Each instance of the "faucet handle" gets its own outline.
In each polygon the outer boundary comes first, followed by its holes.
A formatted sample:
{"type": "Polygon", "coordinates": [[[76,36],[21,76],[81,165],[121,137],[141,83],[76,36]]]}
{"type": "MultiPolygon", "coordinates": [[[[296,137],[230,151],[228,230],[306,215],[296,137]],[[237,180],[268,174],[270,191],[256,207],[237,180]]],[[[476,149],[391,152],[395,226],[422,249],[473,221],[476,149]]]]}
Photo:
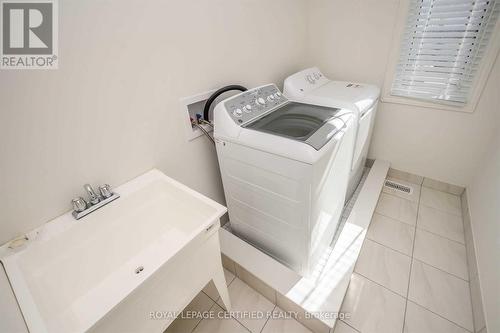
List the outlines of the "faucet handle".
{"type": "Polygon", "coordinates": [[[105,184],[99,187],[99,191],[102,197],[105,198],[105,199],[111,197],[113,193],[109,184],[105,184]]]}
{"type": "Polygon", "coordinates": [[[87,206],[87,204],[85,200],[81,197],[77,197],[79,198],[75,198],[72,200],[72,204],[74,211],[79,212],[81,212],[85,210],[87,206]]]}

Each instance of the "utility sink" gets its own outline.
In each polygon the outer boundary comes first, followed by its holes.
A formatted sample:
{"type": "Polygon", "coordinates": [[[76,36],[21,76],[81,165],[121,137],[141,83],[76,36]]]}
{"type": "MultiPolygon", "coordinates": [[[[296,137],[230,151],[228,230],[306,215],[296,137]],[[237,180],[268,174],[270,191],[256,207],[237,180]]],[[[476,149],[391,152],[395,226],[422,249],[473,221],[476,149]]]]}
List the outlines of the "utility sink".
{"type": "Polygon", "coordinates": [[[6,246],[0,251],[2,261],[30,332],[94,332],[127,331],[162,332],[175,318],[172,314],[182,310],[209,281],[213,280],[226,306],[230,307],[221,261],[218,235],[219,219],[226,211],[225,207],[170,178],[157,170],[153,170],[115,189],[122,197],[76,222],[69,212],[29,234],[27,245],[14,251],[6,246]],[[158,318],[157,312],[165,313],[164,318],[158,318]],[[150,319],[155,312],[156,319],[150,319]]]}

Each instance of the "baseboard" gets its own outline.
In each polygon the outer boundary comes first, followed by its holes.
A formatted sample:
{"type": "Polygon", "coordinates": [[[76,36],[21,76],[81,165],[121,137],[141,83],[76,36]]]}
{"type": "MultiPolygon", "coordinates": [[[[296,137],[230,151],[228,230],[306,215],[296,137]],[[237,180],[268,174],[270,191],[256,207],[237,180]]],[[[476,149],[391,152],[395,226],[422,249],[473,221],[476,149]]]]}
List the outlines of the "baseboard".
{"type": "Polygon", "coordinates": [[[477,264],[477,260],[474,239],[472,231],[472,222],[468,203],[467,190],[462,193],[461,198],[462,214],[463,218],[465,242],[467,258],[467,262],[469,270],[469,283],[473,313],[474,331],[476,333],[486,333],[484,311],[482,299],[482,295],[477,264]]]}
{"type": "Polygon", "coordinates": [[[390,168],[388,174],[389,177],[398,179],[406,181],[415,184],[434,189],[440,191],[445,192],[459,196],[463,193],[465,189],[464,187],[452,184],[426,177],[414,174],[404,171],[396,169],[390,168]]]}

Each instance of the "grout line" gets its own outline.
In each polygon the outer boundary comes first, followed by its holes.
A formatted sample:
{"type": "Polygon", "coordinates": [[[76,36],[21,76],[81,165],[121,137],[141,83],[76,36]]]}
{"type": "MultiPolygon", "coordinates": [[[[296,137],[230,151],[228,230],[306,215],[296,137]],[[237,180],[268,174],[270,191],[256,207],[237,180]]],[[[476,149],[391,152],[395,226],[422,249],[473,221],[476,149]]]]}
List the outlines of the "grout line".
{"type": "MultiPolygon", "coordinates": [[[[230,317],[234,320],[244,328],[251,333],[253,332],[248,328],[236,318],[231,314],[230,317]]],[[[225,309],[224,311],[226,311],[225,309]]]]}
{"type": "Polygon", "coordinates": [[[227,285],[227,287],[229,287],[237,277],[235,276],[237,275],[233,274],[233,278],[227,285]]]}
{"type": "MultiPolygon", "coordinates": [[[[417,229],[419,230],[423,230],[424,231],[432,234],[436,236],[438,236],[445,239],[456,243],[464,246],[465,248],[465,243],[463,243],[461,242],[450,238],[437,233],[433,231],[431,231],[421,227],[420,226],[419,228],[417,224],[417,229]]],[[[465,233],[464,235],[464,240],[465,238],[465,233]]]]}
{"type": "MultiPolygon", "coordinates": [[[[416,227],[416,222],[415,220],[415,224],[410,224],[402,221],[393,217],[388,216],[377,212],[375,210],[374,214],[380,215],[385,217],[389,219],[397,222],[409,227],[416,227]]],[[[418,212],[418,207],[417,210],[418,212]]]]}
{"type": "Polygon", "coordinates": [[[419,196],[417,203],[417,211],[414,232],[413,242],[411,254],[410,268],[408,278],[408,282],[406,294],[406,300],[404,310],[403,320],[402,333],[404,332],[405,327],[406,323],[406,319],[408,300],[410,284],[412,271],[414,252],[416,236],[417,223],[420,211],[420,202],[422,194],[422,189],[420,189],[419,196]]]}
{"type": "Polygon", "coordinates": [[[235,277],[237,276],[236,272],[237,272],[236,266],[236,262],[231,259],[233,268],[233,272],[232,270],[231,274],[232,272],[235,277]]]}
{"type": "Polygon", "coordinates": [[[368,237],[366,237],[366,239],[371,241],[381,246],[383,246],[389,249],[405,256],[410,258],[410,259],[412,258],[410,254],[409,256],[408,254],[401,251],[393,248],[376,240],[374,240],[368,237]]]}
{"type": "MultiPolygon", "coordinates": [[[[191,331],[192,332],[196,331],[195,330],[203,320],[206,320],[202,318],[195,326],[191,331]]],[[[209,308],[207,311],[210,312],[214,306],[215,304],[216,306],[216,302],[214,302],[209,308]]]]}
{"type": "MultiPolygon", "coordinates": [[[[393,251],[397,253],[397,254],[401,254],[411,259],[411,256],[410,256],[405,253],[398,250],[394,249],[391,247],[381,243],[375,240],[368,238],[365,239],[369,241],[381,246],[382,246],[387,249],[391,251],[393,251]]],[[[364,245],[364,242],[363,243],[364,245]]]]}
{"type": "MultiPolygon", "coordinates": [[[[417,211],[417,222],[415,226],[415,234],[412,253],[411,259],[412,259],[410,266],[410,278],[408,284],[408,288],[405,307],[403,326],[403,333],[404,331],[404,327],[406,320],[406,314],[408,302],[411,302],[436,315],[441,318],[442,318],[451,323],[461,328],[462,328],[468,332],[470,332],[469,330],[448,319],[420,304],[413,301],[408,298],[409,293],[409,289],[411,278],[411,273],[413,264],[413,260],[418,261],[424,264],[434,268],[444,273],[457,278],[469,284],[469,282],[461,278],[432,265],[425,263],[425,262],[414,257],[414,250],[416,235],[416,230],[418,227],[418,215],[420,211],[420,207],[422,204],[419,197],[419,201],[417,211]]],[[[424,206],[428,207],[430,206],[423,204],[424,206]]]]}
{"type": "Polygon", "coordinates": [[[362,333],[357,329],[353,327],[353,326],[341,319],[338,320],[343,322],[343,323],[351,328],[357,332],[362,333]]]}
{"type": "Polygon", "coordinates": [[[215,300],[202,290],[203,293],[212,300],[212,301],[217,302],[217,301],[219,298],[218,296],[216,300],[215,300]]]}
{"type": "MultiPolygon", "coordinates": [[[[251,333],[252,333],[251,330],[244,325],[236,318],[230,313],[230,318],[235,321],[244,328],[251,333]]],[[[222,309],[222,311],[227,312],[229,312],[217,303],[215,303],[214,306],[216,306],[222,309]]],[[[226,319],[218,319],[221,320],[228,320],[226,319]]],[[[212,308],[208,310],[210,311],[212,308]]]]}
{"type": "Polygon", "coordinates": [[[443,273],[447,274],[451,276],[461,280],[467,283],[469,283],[469,281],[462,278],[452,273],[446,271],[438,267],[432,265],[418,258],[413,257],[412,259],[413,259],[420,262],[421,263],[431,267],[438,270],[443,273]]]}
{"type": "Polygon", "coordinates": [[[433,209],[439,212],[443,213],[457,217],[461,217],[463,221],[463,215],[460,207],[460,213],[451,212],[447,210],[440,208],[434,207],[424,203],[421,203],[421,205],[425,206],[425,207],[433,209]]]}
{"type": "MultiPolygon", "coordinates": [[[[202,290],[201,292],[202,292],[213,301],[216,302],[220,299],[220,296],[218,296],[215,300],[211,297],[206,292],[202,290]]],[[[233,282],[236,278],[236,276],[237,275],[233,274],[234,276],[232,280],[227,284],[227,288],[229,288],[229,287],[233,282]]]]}
{"type": "Polygon", "coordinates": [[[435,236],[442,238],[451,242],[456,243],[459,245],[463,245],[461,246],[465,247],[465,244],[450,238],[443,236],[439,235],[441,234],[436,234],[435,232],[427,230],[428,229],[421,228],[417,226],[417,230],[422,231],[424,231],[435,236]]]}
{"type": "MultiPolygon", "coordinates": [[[[263,331],[267,324],[270,318],[269,316],[266,320],[266,321],[263,326],[259,332],[261,333],[263,331]]],[[[274,313],[275,310],[277,306],[275,303],[273,310],[271,310],[271,314],[274,313]]]]}
{"type": "MultiPolygon", "coordinates": [[[[427,187],[425,188],[429,189],[443,193],[451,195],[460,197],[461,195],[462,194],[457,194],[442,190],[427,186],[426,186],[422,184],[422,187],[427,187]]],[[[450,184],[448,185],[454,186],[461,187],[459,186],[450,184]]],[[[462,192],[463,194],[463,191],[462,192]]]]}
{"type": "MultiPolygon", "coordinates": [[[[202,319],[197,322],[197,323],[190,332],[191,332],[191,333],[195,331],[195,330],[204,319],[202,317],[202,319]]],[[[211,309],[213,305],[207,310],[210,311],[210,309],[211,309]]],[[[168,328],[167,329],[168,331],[168,328]]]]}
{"type": "MultiPolygon", "coordinates": [[[[425,264],[441,271],[466,282],[470,281],[461,277],[426,262],[420,259],[414,257],[414,245],[416,237],[417,229],[425,231],[437,236],[441,237],[445,239],[456,243],[465,247],[465,244],[447,238],[429,231],[418,227],[417,223],[414,227],[413,244],[412,250],[412,254],[410,255],[394,248],[388,245],[381,243],[378,241],[373,239],[367,234],[366,238],[378,244],[386,247],[399,253],[421,262],[425,264]]],[[[386,217],[410,227],[413,225],[406,223],[399,220],[383,214],[377,213],[378,214],[386,217]]],[[[418,218],[419,207],[417,209],[417,222],[418,218]]],[[[469,268],[467,265],[467,267],[469,273],[469,268]]]]}
{"type": "Polygon", "coordinates": [[[405,296],[402,295],[391,289],[386,286],[385,286],[378,282],[373,280],[370,278],[358,272],[355,271],[353,272],[360,276],[379,286],[404,299],[406,299],[405,296]]]}
{"type": "MultiPolygon", "coordinates": [[[[463,225],[462,227],[463,234],[464,238],[464,242],[459,241],[437,233],[431,230],[426,229],[421,227],[418,227],[418,216],[415,217],[415,223],[409,223],[407,222],[380,212],[375,208],[374,214],[377,214],[391,219],[405,224],[411,227],[413,227],[417,226],[417,229],[426,231],[434,235],[444,238],[448,240],[465,246],[465,228],[463,225]]],[[[448,214],[456,217],[459,216],[452,213],[450,213],[422,204],[418,204],[417,207],[417,214],[420,209],[420,205],[424,205],[426,207],[437,210],[439,212],[448,214]]],[[[385,193],[399,199],[402,199],[407,201],[414,202],[391,194],[385,193]]],[[[462,223],[463,224],[463,220],[462,223]]]]}
{"type": "MultiPolygon", "coordinates": [[[[467,250],[465,244],[452,240],[424,229],[422,229],[417,226],[416,228],[420,231],[428,232],[429,233],[435,236],[440,237],[446,240],[451,241],[458,244],[459,245],[463,246],[466,253],[465,254],[467,273],[468,278],[466,279],[455,274],[447,271],[439,267],[433,265],[424,261],[424,260],[412,256],[412,258],[439,270],[443,272],[447,273],[464,281],[469,282],[470,277],[468,264],[467,261],[467,250]]],[[[415,239],[416,237],[416,231],[415,233],[415,239]]]]}
{"type": "Polygon", "coordinates": [[[408,299],[408,302],[410,302],[426,310],[450,323],[465,330],[466,331],[472,333],[474,333],[474,331],[470,331],[469,329],[465,328],[458,324],[447,318],[420,304],[415,301],[408,299]]]}
{"type": "MultiPolygon", "coordinates": [[[[375,209],[374,213],[385,217],[399,222],[409,226],[412,227],[416,226],[417,221],[415,219],[415,223],[413,224],[411,224],[407,222],[401,221],[401,220],[387,215],[379,212],[376,210],[375,209]]],[[[418,211],[418,208],[417,209],[418,211]]]]}
{"type": "MultiPolygon", "coordinates": [[[[244,281],[235,275],[235,276],[232,281],[228,284],[228,286],[233,283],[236,279],[238,279],[244,284],[250,288],[255,292],[266,299],[267,301],[267,298],[263,295],[253,288],[248,284],[244,281]]],[[[233,319],[250,332],[252,331],[248,328],[241,322],[235,317],[231,314],[231,318],[233,319]]],[[[277,306],[278,305],[268,300],[270,302],[273,304],[273,309],[271,310],[271,314],[277,306]]],[[[215,304],[220,307],[225,311],[227,312],[227,310],[226,310],[219,305],[216,300],[215,304]]],[[[265,326],[266,325],[269,318],[267,318],[266,322],[262,328],[260,332],[262,332],[262,330],[265,326]]],[[[219,301],[220,297],[220,295],[218,298],[219,301]]]]}

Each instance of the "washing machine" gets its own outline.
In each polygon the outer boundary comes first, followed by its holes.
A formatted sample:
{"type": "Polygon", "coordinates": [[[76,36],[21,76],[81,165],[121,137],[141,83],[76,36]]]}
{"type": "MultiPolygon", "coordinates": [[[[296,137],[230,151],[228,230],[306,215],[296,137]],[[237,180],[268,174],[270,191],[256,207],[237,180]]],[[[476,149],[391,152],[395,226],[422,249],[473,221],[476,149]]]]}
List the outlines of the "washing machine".
{"type": "Polygon", "coordinates": [[[270,84],[243,92],[222,101],[214,108],[214,136],[232,232],[302,275],[310,275],[328,249],[339,223],[347,189],[355,136],[355,115],[352,111],[337,107],[328,107],[289,101],[274,84],[270,84]]]}
{"type": "Polygon", "coordinates": [[[284,95],[293,100],[318,105],[344,108],[355,111],[357,115],[356,138],[346,199],[350,199],[360,181],[363,173],[370,144],[380,92],[379,88],[373,85],[339,81],[333,81],[324,76],[318,68],[313,67],[291,75],[284,81],[284,95]]]}

